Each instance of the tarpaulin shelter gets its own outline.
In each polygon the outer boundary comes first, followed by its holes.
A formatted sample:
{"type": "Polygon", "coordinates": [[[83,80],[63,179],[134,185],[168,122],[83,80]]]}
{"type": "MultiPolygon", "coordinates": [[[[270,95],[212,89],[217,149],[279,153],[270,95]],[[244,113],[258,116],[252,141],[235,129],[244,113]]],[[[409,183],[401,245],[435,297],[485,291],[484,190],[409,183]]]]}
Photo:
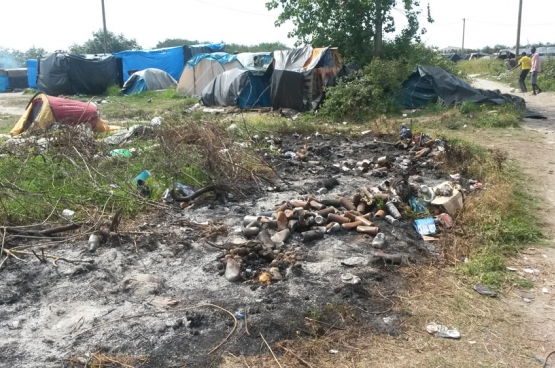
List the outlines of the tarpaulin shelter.
{"type": "Polygon", "coordinates": [[[25,112],[13,128],[10,133],[16,135],[21,133],[33,127],[44,129],[57,122],[57,123],[75,126],[81,124],[89,123],[94,131],[109,131],[110,127],[100,119],[97,108],[95,104],[62,98],[50,96],[40,92],[33,96],[28,104],[25,112]]]}
{"type": "Polygon", "coordinates": [[[236,55],[238,60],[244,67],[251,68],[262,68],[269,65],[273,59],[271,52],[256,52],[254,53],[240,53],[236,55]]]}
{"type": "Polygon", "coordinates": [[[123,84],[133,73],[149,68],[154,68],[162,70],[171,75],[175,80],[179,80],[185,64],[184,59],[184,50],[182,46],[173,47],[151,50],[134,50],[122,51],[114,54],[114,57],[117,59],[118,67],[121,78],[120,82],[123,84]]]}
{"type": "Polygon", "coordinates": [[[0,69],[0,92],[4,92],[9,89],[23,89],[29,87],[27,79],[27,68],[16,68],[14,69],[0,69]]]}
{"type": "Polygon", "coordinates": [[[203,90],[201,98],[202,103],[206,106],[236,106],[240,108],[246,108],[267,107],[271,106],[270,89],[270,79],[261,71],[242,68],[236,68],[224,72],[215,77],[203,90]]]}
{"type": "Polygon", "coordinates": [[[38,68],[37,86],[39,90],[49,95],[70,95],[79,94],[96,95],[104,93],[108,87],[117,83],[117,70],[115,58],[111,55],[82,55],[59,53],[53,53],[39,59],[38,68]]]}
{"type": "Polygon", "coordinates": [[[200,97],[205,87],[218,75],[224,72],[224,71],[242,67],[236,56],[225,53],[213,53],[211,54],[199,54],[190,59],[183,70],[177,86],[177,92],[184,95],[200,97]]]}
{"type": "Polygon", "coordinates": [[[269,69],[272,73],[271,86],[272,107],[276,109],[281,108],[292,108],[298,110],[303,110],[317,107],[322,98],[323,88],[333,81],[343,66],[337,48],[314,48],[308,46],[292,50],[273,51],[274,61],[269,69]]]}
{"type": "Polygon", "coordinates": [[[481,103],[504,104],[510,103],[523,108],[525,107],[524,99],[513,95],[503,94],[498,90],[493,91],[489,90],[475,89],[464,81],[439,67],[425,66],[418,66],[407,80],[403,82],[401,92],[398,99],[402,106],[406,108],[421,108],[437,102],[439,97],[447,105],[457,105],[467,102],[481,103]]]}
{"type": "Polygon", "coordinates": [[[30,59],[26,61],[27,69],[28,86],[31,88],[37,88],[37,71],[38,63],[37,59],[30,59]]]}
{"type": "MultiPolygon", "coordinates": [[[[183,47],[184,63],[186,63],[194,56],[199,54],[221,52],[226,52],[226,45],[223,43],[215,43],[213,44],[203,44],[184,46],[183,47]]],[[[176,80],[180,77],[175,78],[176,80]]]]}
{"type": "Polygon", "coordinates": [[[153,68],[149,68],[144,70],[133,73],[129,79],[125,83],[122,89],[122,93],[126,95],[143,92],[149,90],[161,90],[174,87],[177,85],[176,80],[168,73],[159,69],[153,68]]]}

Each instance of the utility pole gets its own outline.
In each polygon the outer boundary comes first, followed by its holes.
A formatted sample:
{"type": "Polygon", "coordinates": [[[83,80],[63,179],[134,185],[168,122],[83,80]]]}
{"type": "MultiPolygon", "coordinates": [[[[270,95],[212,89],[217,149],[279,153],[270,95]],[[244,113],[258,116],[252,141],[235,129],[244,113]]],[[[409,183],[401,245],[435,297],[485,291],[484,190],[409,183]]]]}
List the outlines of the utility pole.
{"type": "Polygon", "coordinates": [[[104,49],[106,55],[108,50],[107,45],[107,33],[106,22],[105,11],[104,0],[101,0],[102,8],[103,25],[104,33],[104,49]]]}
{"type": "Polygon", "coordinates": [[[462,48],[461,53],[465,54],[464,53],[465,34],[465,18],[463,18],[463,31],[462,44],[462,48]]]}
{"type": "Polygon", "coordinates": [[[517,36],[516,46],[515,55],[515,60],[518,60],[520,43],[521,22],[522,14],[522,8],[523,0],[519,0],[519,12],[518,17],[517,36]]]}

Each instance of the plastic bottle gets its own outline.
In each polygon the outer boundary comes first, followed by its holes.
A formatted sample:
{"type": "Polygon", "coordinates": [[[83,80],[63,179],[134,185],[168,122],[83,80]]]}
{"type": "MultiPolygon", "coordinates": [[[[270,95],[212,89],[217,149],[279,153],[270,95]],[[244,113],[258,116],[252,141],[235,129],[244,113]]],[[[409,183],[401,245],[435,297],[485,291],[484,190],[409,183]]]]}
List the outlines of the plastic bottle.
{"type": "Polygon", "coordinates": [[[372,246],[380,249],[384,246],[386,238],[384,233],[377,233],[372,242],[372,246]]]}

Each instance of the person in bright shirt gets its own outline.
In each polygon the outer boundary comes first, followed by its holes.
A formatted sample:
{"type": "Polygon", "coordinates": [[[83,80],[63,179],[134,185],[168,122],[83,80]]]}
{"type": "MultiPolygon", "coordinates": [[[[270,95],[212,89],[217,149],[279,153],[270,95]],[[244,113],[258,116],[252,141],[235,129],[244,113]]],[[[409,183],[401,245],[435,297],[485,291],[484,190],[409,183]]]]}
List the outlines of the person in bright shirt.
{"type": "Polygon", "coordinates": [[[527,88],[525,82],[527,76],[530,71],[532,62],[531,58],[527,56],[526,52],[522,52],[521,57],[519,63],[515,68],[519,66],[521,66],[521,72],[519,78],[519,82],[520,88],[523,93],[527,92],[527,88]]]}
{"type": "Polygon", "coordinates": [[[533,53],[531,60],[532,60],[531,71],[531,82],[533,90],[533,95],[536,95],[542,92],[542,91],[538,85],[537,82],[538,73],[542,72],[541,71],[541,63],[539,55],[536,51],[536,47],[532,47],[531,49],[532,55],[533,53]]]}

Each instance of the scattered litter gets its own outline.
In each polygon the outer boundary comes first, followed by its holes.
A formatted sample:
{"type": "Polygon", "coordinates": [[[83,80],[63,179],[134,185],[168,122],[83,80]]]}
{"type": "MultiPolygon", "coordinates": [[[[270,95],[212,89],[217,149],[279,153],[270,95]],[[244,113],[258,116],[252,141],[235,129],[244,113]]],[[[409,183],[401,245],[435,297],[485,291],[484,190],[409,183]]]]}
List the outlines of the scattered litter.
{"type": "Polygon", "coordinates": [[[539,275],[540,273],[541,272],[537,269],[530,268],[526,268],[522,270],[526,273],[527,273],[535,275],[539,275]]]}
{"type": "Polygon", "coordinates": [[[382,319],[384,323],[388,324],[396,320],[396,317],[394,316],[390,316],[386,317],[383,317],[382,319]]]}
{"type": "Polygon", "coordinates": [[[138,182],[139,180],[146,181],[151,175],[151,174],[148,170],[144,170],[131,181],[135,183],[138,182]]]}
{"type": "Polygon", "coordinates": [[[488,287],[482,284],[478,284],[474,285],[474,290],[479,293],[483,295],[486,295],[492,297],[497,297],[497,293],[492,290],[488,287]]]}
{"type": "Polygon", "coordinates": [[[116,149],[109,151],[110,156],[115,157],[117,156],[122,157],[132,157],[132,154],[129,150],[125,149],[116,149]]]}
{"type": "Polygon", "coordinates": [[[244,319],[244,314],[240,312],[236,312],[235,315],[238,319],[244,319]]]}
{"type": "Polygon", "coordinates": [[[468,341],[469,344],[472,345],[476,344],[478,342],[474,341],[468,341]]]}
{"type": "Polygon", "coordinates": [[[547,287],[543,287],[542,290],[542,291],[544,294],[548,294],[549,292],[548,288],[547,287]]]}
{"type": "Polygon", "coordinates": [[[426,327],[427,331],[431,334],[439,337],[446,338],[459,339],[461,336],[459,332],[457,330],[438,323],[431,323],[426,327]]]}
{"type": "MultiPolygon", "coordinates": [[[[413,135],[411,129],[403,125],[400,130],[399,133],[399,138],[404,139],[411,139],[413,135]]],[[[406,116],[406,114],[403,115],[406,116]]]]}
{"type": "Polygon", "coordinates": [[[89,252],[95,252],[98,247],[99,247],[100,243],[100,238],[99,236],[95,234],[91,234],[88,241],[89,252]]]}
{"type": "Polygon", "coordinates": [[[532,300],[528,298],[523,298],[523,301],[527,303],[531,303],[532,300]]]}
{"type": "Polygon", "coordinates": [[[506,267],[507,270],[510,271],[514,272],[517,271],[517,268],[511,267],[506,267]]]}
{"type": "Polygon", "coordinates": [[[372,132],[372,130],[365,130],[367,131],[363,131],[362,130],[361,135],[366,135],[372,132]]]}
{"type": "Polygon", "coordinates": [[[62,216],[68,219],[73,219],[73,218],[75,215],[75,211],[68,209],[64,209],[62,212],[62,216]]]}
{"type": "Polygon", "coordinates": [[[154,117],[151,121],[151,126],[160,126],[164,120],[163,117],[154,117]]]}
{"type": "Polygon", "coordinates": [[[420,235],[425,236],[434,235],[437,231],[434,219],[432,218],[426,218],[424,219],[418,219],[414,221],[414,226],[416,230],[420,235]]]}
{"type": "Polygon", "coordinates": [[[162,308],[169,307],[177,305],[179,301],[175,299],[167,297],[156,296],[148,303],[154,306],[162,308]]]}
{"type": "Polygon", "coordinates": [[[332,349],[328,351],[330,352],[328,353],[333,354],[337,354],[340,352],[337,350],[332,349]]]}
{"type": "Polygon", "coordinates": [[[345,273],[347,274],[342,274],[341,277],[342,282],[348,284],[359,284],[361,281],[360,277],[354,275],[350,273],[345,273]]]}

